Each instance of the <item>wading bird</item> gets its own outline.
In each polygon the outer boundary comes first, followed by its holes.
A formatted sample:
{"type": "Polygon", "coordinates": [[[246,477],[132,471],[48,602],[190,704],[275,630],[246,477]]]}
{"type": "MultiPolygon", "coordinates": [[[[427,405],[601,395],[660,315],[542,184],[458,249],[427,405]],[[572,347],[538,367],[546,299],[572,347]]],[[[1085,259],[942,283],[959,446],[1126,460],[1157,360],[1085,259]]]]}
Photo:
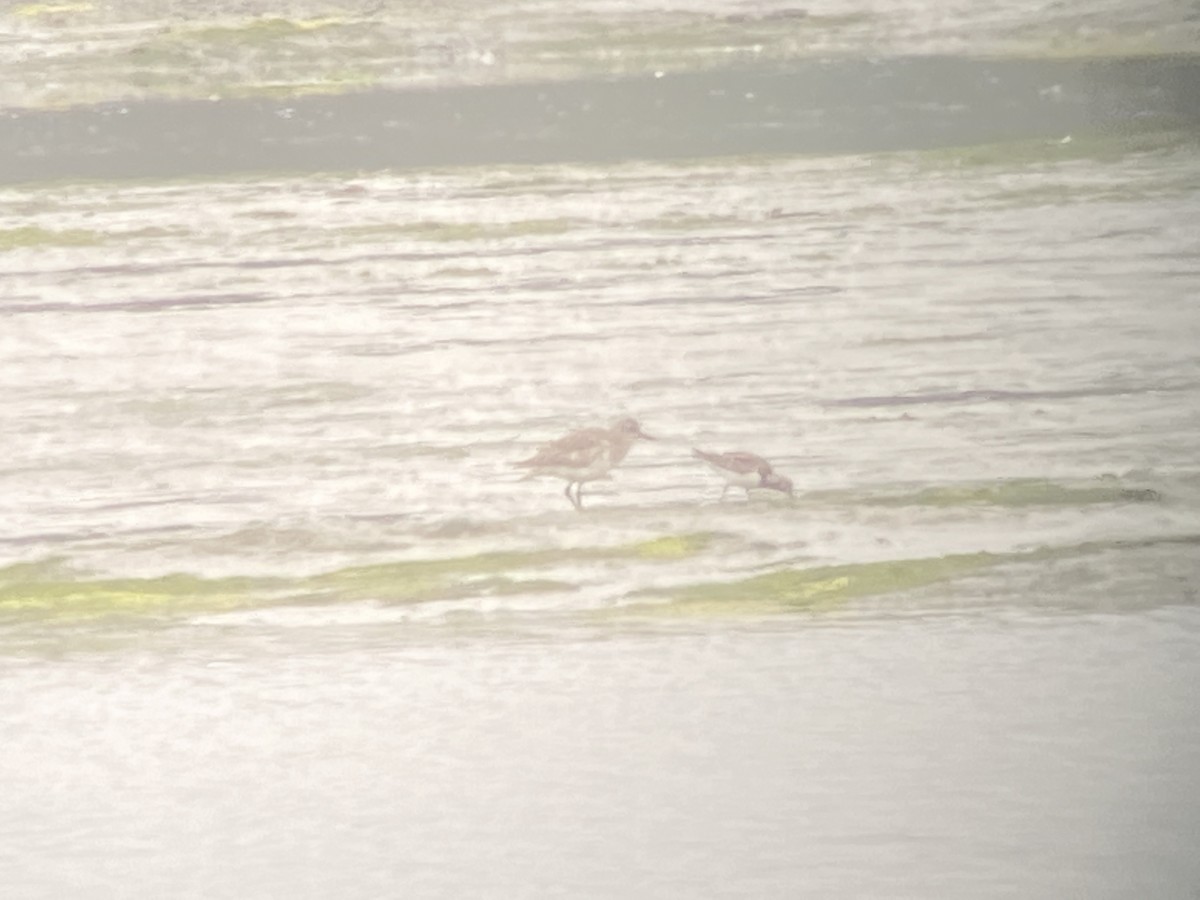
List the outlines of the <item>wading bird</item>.
{"type": "Polygon", "coordinates": [[[771,463],[762,457],[752,453],[743,451],[734,451],[722,453],[714,453],[694,448],[693,455],[707,464],[727,482],[721,494],[722,501],[730,487],[743,487],[749,499],[751,490],[760,488],[776,490],[787,494],[790,498],[794,498],[793,485],[791,479],[775,472],[771,463]]]}
{"type": "Polygon", "coordinates": [[[642,431],[637,421],[632,418],[622,418],[610,428],[588,428],[577,430],[544,446],[531,458],[515,463],[517,467],[529,469],[526,478],[545,475],[566,479],[567,483],[564,493],[577,510],[582,510],[581,490],[584,483],[607,478],[609,471],[623,460],[636,440],[653,438],[642,431]],[[572,485],[576,488],[572,495],[572,485]]]}

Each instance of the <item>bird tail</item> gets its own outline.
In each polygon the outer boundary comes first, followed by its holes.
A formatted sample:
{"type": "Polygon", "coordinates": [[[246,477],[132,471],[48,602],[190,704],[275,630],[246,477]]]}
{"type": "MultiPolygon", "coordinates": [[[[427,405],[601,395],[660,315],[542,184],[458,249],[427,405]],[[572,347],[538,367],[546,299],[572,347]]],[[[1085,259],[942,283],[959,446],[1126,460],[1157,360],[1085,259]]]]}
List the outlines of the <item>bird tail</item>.
{"type": "Polygon", "coordinates": [[[519,480],[523,481],[532,479],[538,476],[536,469],[539,464],[539,457],[535,454],[534,456],[521,460],[510,463],[514,468],[526,470],[523,475],[519,480]]]}

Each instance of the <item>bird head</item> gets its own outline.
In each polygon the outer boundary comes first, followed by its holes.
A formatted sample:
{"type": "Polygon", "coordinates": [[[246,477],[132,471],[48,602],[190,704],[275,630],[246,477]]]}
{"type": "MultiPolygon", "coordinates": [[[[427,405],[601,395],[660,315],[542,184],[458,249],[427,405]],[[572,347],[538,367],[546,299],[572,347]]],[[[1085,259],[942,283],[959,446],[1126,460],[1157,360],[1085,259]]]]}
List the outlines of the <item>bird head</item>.
{"type": "Polygon", "coordinates": [[[655,440],[656,439],[642,431],[638,422],[634,419],[630,417],[620,419],[615,425],[613,429],[617,432],[635,439],[655,440]]]}

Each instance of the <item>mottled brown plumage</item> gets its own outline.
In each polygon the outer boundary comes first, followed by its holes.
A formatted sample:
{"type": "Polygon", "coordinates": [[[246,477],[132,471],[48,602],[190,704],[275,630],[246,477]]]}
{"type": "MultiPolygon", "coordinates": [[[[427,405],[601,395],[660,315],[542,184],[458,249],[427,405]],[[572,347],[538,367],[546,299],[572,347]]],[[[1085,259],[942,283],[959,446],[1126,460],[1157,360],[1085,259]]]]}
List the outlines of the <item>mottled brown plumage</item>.
{"type": "Polygon", "coordinates": [[[544,446],[533,456],[514,465],[531,470],[527,477],[546,475],[565,479],[567,483],[564,493],[578,511],[582,509],[581,491],[583,483],[608,477],[608,472],[625,458],[634,442],[639,439],[654,439],[642,431],[637,421],[631,418],[623,418],[609,428],[585,428],[570,433],[544,446]],[[577,487],[574,494],[570,491],[573,485],[577,487]]]}
{"type": "Polygon", "coordinates": [[[745,451],[732,451],[721,453],[715,453],[693,448],[693,455],[706,463],[727,482],[721,495],[722,500],[730,487],[741,487],[745,489],[748,497],[752,488],[763,488],[776,490],[794,497],[792,480],[775,472],[771,463],[761,456],[745,451]]]}

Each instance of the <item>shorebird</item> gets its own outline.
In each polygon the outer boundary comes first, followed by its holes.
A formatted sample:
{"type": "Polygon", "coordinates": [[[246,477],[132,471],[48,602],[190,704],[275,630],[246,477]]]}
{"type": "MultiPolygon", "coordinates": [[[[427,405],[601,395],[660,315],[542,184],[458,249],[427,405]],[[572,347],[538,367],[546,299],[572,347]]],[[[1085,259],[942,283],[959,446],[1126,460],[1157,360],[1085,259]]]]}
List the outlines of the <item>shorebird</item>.
{"type": "Polygon", "coordinates": [[[564,493],[577,510],[582,510],[581,490],[584,483],[607,478],[609,471],[623,460],[636,440],[653,438],[642,431],[637,421],[632,418],[622,418],[610,428],[588,428],[577,430],[544,446],[532,457],[513,464],[530,470],[526,478],[545,475],[566,479],[567,483],[564,493]],[[571,489],[573,484],[576,488],[573,495],[571,489]]]}
{"type": "Polygon", "coordinates": [[[730,487],[743,487],[749,499],[751,489],[762,488],[777,490],[794,498],[793,485],[791,479],[775,472],[771,463],[756,454],[743,451],[734,451],[722,453],[713,453],[694,448],[693,456],[705,462],[718,474],[722,476],[726,483],[721,495],[722,501],[730,487]]]}

